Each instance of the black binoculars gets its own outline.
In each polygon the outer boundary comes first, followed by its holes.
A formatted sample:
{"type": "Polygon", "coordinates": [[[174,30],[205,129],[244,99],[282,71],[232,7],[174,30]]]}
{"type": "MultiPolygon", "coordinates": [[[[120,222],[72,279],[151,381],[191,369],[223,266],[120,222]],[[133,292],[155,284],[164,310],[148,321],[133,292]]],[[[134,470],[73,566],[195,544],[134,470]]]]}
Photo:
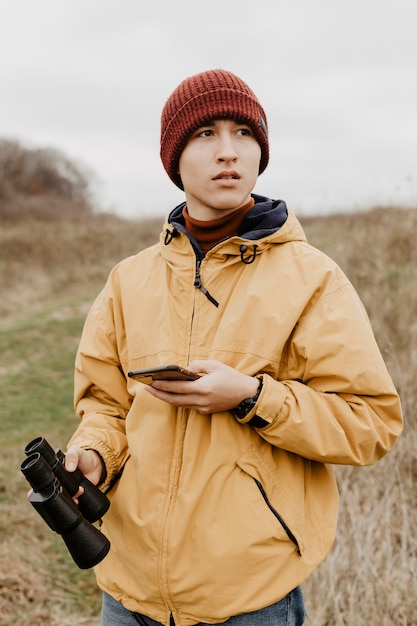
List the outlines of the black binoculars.
{"type": "Polygon", "coordinates": [[[44,437],[36,437],[24,449],[26,457],[19,467],[32,488],[29,498],[31,504],[52,530],[61,535],[75,563],[82,569],[87,569],[95,566],[106,556],[110,548],[110,541],[93,524],[106,513],[110,505],[107,496],[88,480],[78,468],[73,472],[68,472],[64,467],[65,455],[61,450],[52,448],[44,437]],[[77,497],[78,507],[73,498],[78,492],[81,485],[83,494],[77,497]]]}

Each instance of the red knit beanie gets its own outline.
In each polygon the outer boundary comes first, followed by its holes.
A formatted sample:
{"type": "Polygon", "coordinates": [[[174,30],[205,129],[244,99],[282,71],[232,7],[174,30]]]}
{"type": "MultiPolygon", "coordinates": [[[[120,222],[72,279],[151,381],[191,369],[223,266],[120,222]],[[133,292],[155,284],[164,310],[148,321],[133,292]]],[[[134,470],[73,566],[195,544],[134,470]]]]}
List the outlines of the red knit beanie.
{"type": "Polygon", "coordinates": [[[183,81],[170,96],[165,105],[161,117],[161,145],[160,154],[164,167],[172,181],[182,190],[183,186],[178,171],[179,158],[189,138],[193,132],[209,120],[222,119],[231,119],[250,126],[261,148],[261,156],[259,174],[265,170],[269,159],[269,150],[267,124],[265,113],[256,96],[249,86],[238,77],[230,72],[220,69],[207,71],[193,76],[183,81]]]}

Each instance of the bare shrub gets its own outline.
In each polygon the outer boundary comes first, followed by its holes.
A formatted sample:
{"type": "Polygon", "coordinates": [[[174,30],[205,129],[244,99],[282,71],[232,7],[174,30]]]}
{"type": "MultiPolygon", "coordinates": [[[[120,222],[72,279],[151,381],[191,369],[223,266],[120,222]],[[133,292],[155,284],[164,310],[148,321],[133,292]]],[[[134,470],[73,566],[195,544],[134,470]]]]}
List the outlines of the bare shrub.
{"type": "Polygon", "coordinates": [[[52,206],[57,210],[91,212],[90,178],[92,176],[70,160],[61,152],[52,148],[43,148],[33,149],[24,147],[16,141],[0,139],[0,219],[16,219],[34,210],[40,215],[42,208],[46,208],[46,213],[52,206]]]}

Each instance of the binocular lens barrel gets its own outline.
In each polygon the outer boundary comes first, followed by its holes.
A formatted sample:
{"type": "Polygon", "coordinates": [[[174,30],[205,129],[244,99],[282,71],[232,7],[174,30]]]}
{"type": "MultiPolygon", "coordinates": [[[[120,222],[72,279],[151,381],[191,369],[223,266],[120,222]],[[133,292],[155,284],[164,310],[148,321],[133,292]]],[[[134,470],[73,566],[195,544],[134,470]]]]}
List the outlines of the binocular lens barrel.
{"type": "Polygon", "coordinates": [[[35,452],[39,452],[52,468],[52,465],[56,463],[56,457],[55,452],[49,444],[44,437],[37,437],[27,444],[24,450],[26,455],[35,452]]]}
{"type": "Polygon", "coordinates": [[[67,472],[64,466],[65,457],[60,450],[54,451],[43,437],[38,437],[29,443],[25,448],[26,457],[21,464],[20,469],[32,488],[28,500],[51,529],[61,535],[75,563],[82,569],[94,567],[105,557],[110,548],[110,543],[106,536],[90,523],[96,521],[108,510],[110,505],[109,498],[87,479],[78,468],[75,472],[67,472]],[[73,498],[81,485],[85,491],[78,499],[78,507],[73,498]]]}
{"type": "Polygon", "coordinates": [[[37,491],[41,491],[51,484],[56,478],[47,462],[45,460],[39,453],[31,453],[21,464],[21,470],[22,472],[33,489],[37,491]]]}
{"type": "Polygon", "coordinates": [[[79,486],[83,487],[84,493],[78,497],[80,511],[88,521],[94,522],[100,519],[107,511],[110,505],[108,498],[94,485],[86,478],[78,468],[73,472],[68,472],[65,468],[65,454],[60,450],[54,450],[44,437],[37,437],[27,444],[25,448],[25,454],[30,455],[34,453],[39,453],[46,461],[64,488],[72,498],[79,490],[79,486]]]}

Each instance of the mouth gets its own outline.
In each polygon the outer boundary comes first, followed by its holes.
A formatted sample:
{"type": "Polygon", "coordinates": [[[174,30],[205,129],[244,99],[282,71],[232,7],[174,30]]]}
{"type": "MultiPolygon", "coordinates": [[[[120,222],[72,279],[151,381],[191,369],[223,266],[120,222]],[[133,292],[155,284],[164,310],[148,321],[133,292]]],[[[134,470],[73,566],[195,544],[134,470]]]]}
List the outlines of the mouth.
{"type": "Polygon", "coordinates": [[[233,171],[223,171],[213,178],[213,180],[238,180],[241,178],[240,177],[237,172],[233,171]]]}

